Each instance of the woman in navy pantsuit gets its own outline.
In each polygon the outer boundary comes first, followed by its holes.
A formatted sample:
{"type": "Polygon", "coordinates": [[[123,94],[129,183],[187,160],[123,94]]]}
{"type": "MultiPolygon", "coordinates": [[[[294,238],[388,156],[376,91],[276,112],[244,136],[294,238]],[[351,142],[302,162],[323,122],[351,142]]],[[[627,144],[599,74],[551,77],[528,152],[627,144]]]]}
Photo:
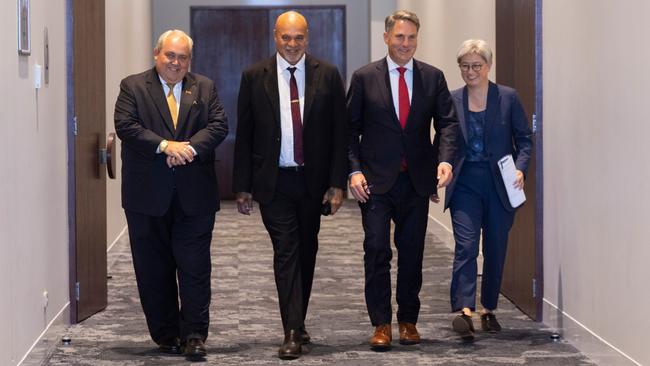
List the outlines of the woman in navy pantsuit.
{"type": "Polygon", "coordinates": [[[532,150],[531,132],[524,110],[514,89],[493,83],[488,80],[488,74],[492,64],[492,52],[484,40],[467,40],[460,47],[457,59],[465,86],[452,92],[465,142],[465,153],[455,165],[454,179],[447,189],[445,206],[450,208],[455,241],[455,252],[450,296],[452,311],[459,313],[452,322],[453,329],[465,340],[471,340],[475,337],[471,313],[475,311],[477,276],[477,260],[480,238],[482,230],[484,260],[481,290],[481,326],[484,331],[497,332],[502,330],[493,312],[496,308],[506,254],[508,234],[514,220],[515,208],[510,205],[497,163],[505,155],[512,154],[515,162],[517,178],[513,186],[523,190],[525,176],[532,150]]]}

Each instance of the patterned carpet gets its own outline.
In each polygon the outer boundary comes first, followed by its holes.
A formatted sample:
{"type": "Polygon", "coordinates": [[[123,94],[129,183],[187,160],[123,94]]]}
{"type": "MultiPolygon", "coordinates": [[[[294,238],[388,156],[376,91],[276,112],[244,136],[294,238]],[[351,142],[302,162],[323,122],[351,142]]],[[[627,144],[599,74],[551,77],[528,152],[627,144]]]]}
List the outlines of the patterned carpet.
{"type": "MultiPolygon", "coordinates": [[[[550,339],[551,331],[530,320],[505,299],[500,301],[498,315],[504,330],[495,336],[478,331],[475,343],[462,343],[451,330],[448,295],[452,253],[431,227],[427,236],[424,263],[424,283],[421,293],[422,306],[418,326],[424,341],[418,346],[401,346],[395,340],[391,352],[375,353],[366,344],[371,332],[363,296],[362,231],[358,206],[348,200],[336,216],[323,218],[320,236],[320,247],[312,299],[306,325],[312,336],[313,344],[307,347],[304,356],[295,361],[281,361],[276,357],[282,334],[272,269],[272,247],[257,210],[251,218],[238,215],[233,202],[224,202],[216,220],[212,250],[213,268],[210,334],[207,343],[209,353],[206,362],[197,364],[224,365],[409,365],[594,365],[566,341],[555,342],[550,339]]],[[[46,365],[190,365],[182,356],[161,355],[149,337],[139,302],[127,237],[109,252],[108,306],[106,310],[68,329],[65,334],[72,340],[70,345],[57,345],[50,352],[46,365]]],[[[480,320],[475,317],[475,324],[480,327],[480,320]]],[[[394,326],[394,338],[398,335],[394,326]]]]}

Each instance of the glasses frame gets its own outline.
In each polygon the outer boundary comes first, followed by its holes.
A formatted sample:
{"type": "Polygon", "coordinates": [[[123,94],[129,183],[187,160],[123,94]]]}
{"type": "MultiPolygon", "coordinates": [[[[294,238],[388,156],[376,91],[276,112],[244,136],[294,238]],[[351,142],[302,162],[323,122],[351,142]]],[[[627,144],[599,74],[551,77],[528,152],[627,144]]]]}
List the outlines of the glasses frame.
{"type": "Polygon", "coordinates": [[[471,63],[473,64],[465,63],[459,63],[458,65],[462,72],[467,72],[471,69],[471,70],[479,73],[486,64],[484,63],[471,63]]]}

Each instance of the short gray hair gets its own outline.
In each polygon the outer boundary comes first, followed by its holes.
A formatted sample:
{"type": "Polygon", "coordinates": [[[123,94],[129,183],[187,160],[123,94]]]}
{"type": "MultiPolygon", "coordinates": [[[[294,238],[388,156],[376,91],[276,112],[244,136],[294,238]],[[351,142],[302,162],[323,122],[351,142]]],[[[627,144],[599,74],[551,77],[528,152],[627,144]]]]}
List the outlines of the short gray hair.
{"type": "Polygon", "coordinates": [[[483,58],[488,65],[492,65],[492,52],[489,46],[486,41],[479,39],[468,39],[462,43],[458,51],[457,56],[457,62],[460,63],[463,57],[469,54],[476,54],[483,58]]]}
{"type": "Polygon", "coordinates": [[[397,20],[401,20],[408,21],[412,23],[416,26],[416,30],[419,31],[420,23],[418,18],[416,14],[410,11],[406,10],[398,10],[393,13],[385,18],[385,30],[388,34],[392,30],[397,20]]]}
{"type": "Polygon", "coordinates": [[[166,31],[160,35],[158,39],[154,48],[156,52],[160,51],[162,49],[164,41],[169,37],[173,35],[178,35],[185,38],[188,42],[189,46],[190,55],[192,54],[193,42],[192,38],[183,31],[175,29],[171,29],[166,31]]]}

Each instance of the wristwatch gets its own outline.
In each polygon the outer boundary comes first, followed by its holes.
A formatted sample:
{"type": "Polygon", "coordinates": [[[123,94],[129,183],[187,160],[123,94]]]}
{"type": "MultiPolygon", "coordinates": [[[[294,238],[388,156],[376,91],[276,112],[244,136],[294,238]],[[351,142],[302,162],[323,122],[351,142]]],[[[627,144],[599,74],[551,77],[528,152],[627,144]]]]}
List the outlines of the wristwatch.
{"type": "Polygon", "coordinates": [[[160,153],[164,152],[166,149],[168,145],[168,141],[166,140],[162,140],[159,145],[159,149],[160,153]]]}

